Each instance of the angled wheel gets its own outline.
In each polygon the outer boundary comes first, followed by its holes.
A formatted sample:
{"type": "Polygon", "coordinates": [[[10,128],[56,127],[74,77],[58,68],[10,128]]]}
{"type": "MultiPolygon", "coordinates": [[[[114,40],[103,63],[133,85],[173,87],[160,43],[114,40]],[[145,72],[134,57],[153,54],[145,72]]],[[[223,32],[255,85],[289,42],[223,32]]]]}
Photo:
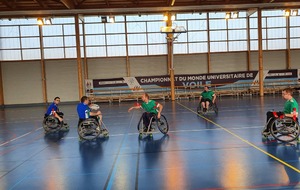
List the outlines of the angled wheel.
{"type": "Polygon", "coordinates": [[[86,119],[79,124],[78,129],[78,134],[80,139],[88,140],[92,140],[96,138],[100,135],[101,131],[100,127],[98,123],[95,119],[86,119]]]}
{"type": "Polygon", "coordinates": [[[163,115],[161,115],[160,120],[161,121],[156,120],[156,122],[157,126],[161,133],[166,134],[168,133],[169,127],[166,117],[163,115]]]}
{"type": "Polygon", "coordinates": [[[297,139],[300,133],[300,127],[298,123],[291,118],[286,118],[280,119],[282,118],[278,118],[274,120],[271,125],[271,129],[270,131],[272,136],[276,139],[283,142],[291,142],[297,139]]]}
{"type": "Polygon", "coordinates": [[[51,115],[49,116],[47,116],[43,121],[43,127],[46,133],[47,132],[54,132],[60,130],[61,126],[61,124],[59,120],[55,117],[51,115]]]}

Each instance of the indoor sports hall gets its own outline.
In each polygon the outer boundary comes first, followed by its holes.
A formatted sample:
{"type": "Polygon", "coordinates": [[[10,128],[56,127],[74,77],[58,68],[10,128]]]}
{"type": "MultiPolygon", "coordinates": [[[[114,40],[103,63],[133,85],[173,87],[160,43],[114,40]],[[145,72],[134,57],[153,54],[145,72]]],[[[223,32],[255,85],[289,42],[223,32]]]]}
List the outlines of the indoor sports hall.
{"type": "Polygon", "coordinates": [[[298,113],[300,98],[300,3],[296,0],[145,0],[141,1],[111,0],[2,0],[0,4],[0,190],[59,189],[67,190],[96,189],[114,190],[193,189],[217,190],[222,189],[300,189],[300,149],[298,113]],[[204,100],[206,89],[211,93],[212,100],[204,100]],[[83,120],[80,114],[80,104],[86,109],[83,120]],[[267,136],[263,132],[268,122],[271,126],[267,136]],[[287,104],[292,105],[291,111],[286,112],[287,104]],[[148,109],[156,110],[147,116],[148,109]],[[150,101],[155,107],[146,107],[150,101]],[[272,114],[272,119],[268,120],[267,113],[272,114]]]}

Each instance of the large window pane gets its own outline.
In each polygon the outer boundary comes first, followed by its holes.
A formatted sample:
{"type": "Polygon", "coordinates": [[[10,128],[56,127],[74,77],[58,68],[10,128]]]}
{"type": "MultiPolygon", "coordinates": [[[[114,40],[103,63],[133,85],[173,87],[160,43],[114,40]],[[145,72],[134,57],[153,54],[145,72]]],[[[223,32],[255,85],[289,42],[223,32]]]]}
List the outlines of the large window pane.
{"type": "Polygon", "coordinates": [[[210,45],[211,51],[212,52],[220,52],[227,51],[227,43],[225,42],[211,42],[211,47],[210,45]]]}
{"type": "Polygon", "coordinates": [[[145,45],[141,46],[129,46],[128,48],[129,54],[130,56],[141,55],[147,55],[147,46],[145,45]]]}
{"type": "Polygon", "coordinates": [[[290,35],[291,39],[293,37],[300,37],[300,27],[296,28],[290,28],[290,35]]]}
{"type": "Polygon", "coordinates": [[[227,31],[225,30],[222,30],[218,31],[210,31],[210,40],[213,41],[218,41],[227,40],[227,31]]]}
{"type": "Polygon", "coordinates": [[[0,49],[11,49],[20,48],[20,39],[18,38],[5,38],[1,39],[0,37],[0,49]]]}
{"type": "Polygon", "coordinates": [[[209,28],[210,26],[210,30],[221,29],[226,29],[226,20],[224,19],[220,20],[211,20],[209,21],[210,25],[209,28]]]}
{"type": "Polygon", "coordinates": [[[247,50],[247,41],[230,41],[229,44],[229,51],[243,51],[247,50]]]}
{"type": "Polygon", "coordinates": [[[256,29],[250,29],[250,39],[258,39],[258,30],[256,29]]]}
{"type": "Polygon", "coordinates": [[[146,22],[135,22],[133,23],[127,23],[127,32],[129,33],[133,33],[146,32],[146,22]]]}
{"type": "Polygon", "coordinates": [[[21,26],[21,36],[39,36],[39,27],[37,26],[21,26]]]}
{"type": "Polygon", "coordinates": [[[75,25],[65,25],[63,26],[64,30],[64,35],[75,35],[75,25]]]}
{"type": "Polygon", "coordinates": [[[148,42],[149,44],[158,43],[166,43],[167,39],[166,41],[166,34],[156,33],[149,33],[148,36],[148,42]]]}
{"type": "Polygon", "coordinates": [[[167,45],[165,44],[161,44],[163,45],[150,45],[148,46],[149,54],[150,55],[156,55],[167,54],[167,45]]]}
{"type": "Polygon", "coordinates": [[[64,49],[62,48],[55,48],[51,49],[44,49],[44,55],[45,59],[51,59],[64,58],[64,49]]]}
{"type": "Polygon", "coordinates": [[[147,43],[146,34],[128,34],[128,44],[145,44],[147,43]]]}
{"type": "Polygon", "coordinates": [[[106,55],[106,48],[104,47],[88,47],[86,48],[87,52],[87,57],[105,57],[106,55]]]}
{"type": "Polygon", "coordinates": [[[268,40],[268,50],[277,49],[286,49],[286,42],[285,38],[284,40],[278,39],[280,40],[268,40]]]}
{"type": "Polygon", "coordinates": [[[290,19],[290,24],[291,28],[293,26],[300,26],[300,16],[291,16],[290,19]]]}
{"type": "Polygon", "coordinates": [[[257,18],[250,18],[250,28],[258,28],[257,18]]]}
{"type": "Polygon", "coordinates": [[[125,27],[124,23],[110,23],[105,25],[106,27],[106,33],[125,33],[125,27]]]}
{"type": "Polygon", "coordinates": [[[0,60],[5,60],[3,61],[10,60],[21,60],[21,50],[1,50],[0,53],[0,60]]]}
{"type": "Polygon", "coordinates": [[[44,47],[63,47],[63,37],[44,37],[43,41],[44,43],[44,47]]]}
{"type": "Polygon", "coordinates": [[[163,27],[167,26],[166,25],[165,22],[161,21],[162,22],[147,22],[147,31],[150,32],[160,32],[160,28],[163,27]]]}
{"type": "Polygon", "coordinates": [[[207,33],[206,31],[203,31],[199,32],[188,32],[188,41],[190,42],[194,42],[207,41],[207,33]]]}
{"type": "Polygon", "coordinates": [[[86,38],[85,37],[86,42],[86,46],[90,46],[101,45],[105,45],[105,35],[87,35],[85,36],[86,38]]]}
{"type": "Polygon", "coordinates": [[[105,32],[104,28],[104,24],[96,23],[94,24],[86,24],[84,25],[85,29],[85,34],[104,34],[105,32]]]}
{"type": "Polygon", "coordinates": [[[268,38],[286,38],[286,28],[276,28],[274,29],[268,29],[268,38]]]}
{"type": "Polygon", "coordinates": [[[174,54],[186,54],[187,52],[187,44],[185,43],[181,44],[175,43],[174,46],[174,54]]]}
{"type": "Polygon", "coordinates": [[[300,48],[300,38],[296,39],[291,39],[290,47],[293,48],[298,48],[296,49],[300,48]]]}
{"type": "Polygon", "coordinates": [[[228,33],[229,40],[246,40],[247,38],[247,31],[245,30],[229,30],[228,33]]]}
{"type": "Polygon", "coordinates": [[[207,21],[205,20],[188,20],[188,29],[189,31],[196,30],[206,30],[207,28],[207,21]]]}
{"type": "Polygon", "coordinates": [[[64,39],[65,43],[65,47],[76,46],[76,37],[74,36],[65,36],[64,39]]]}
{"type": "Polygon", "coordinates": [[[203,53],[208,51],[207,47],[207,43],[190,43],[188,44],[189,46],[189,53],[203,53]]]}
{"type": "Polygon", "coordinates": [[[50,36],[61,35],[63,34],[62,29],[62,25],[44,25],[43,28],[43,36],[50,36]]]}
{"type": "Polygon", "coordinates": [[[177,33],[177,35],[175,32],[174,37],[177,36],[177,42],[187,42],[187,33],[180,33],[182,34],[177,33]]]}
{"type": "Polygon", "coordinates": [[[126,47],[124,46],[108,46],[107,49],[107,56],[126,56],[126,47]]]}
{"type": "Polygon", "coordinates": [[[41,59],[40,49],[23,49],[22,51],[23,59],[25,60],[40,59],[41,59]]]}
{"type": "Polygon", "coordinates": [[[246,19],[244,18],[238,18],[236,19],[229,19],[228,22],[228,28],[231,29],[236,29],[247,28],[246,23],[247,25],[246,19]]]}
{"type": "Polygon", "coordinates": [[[121,45],[126,44],[125,41],[125,34],[121,34],[119,35],[109,35],[105,36],[107,37],[107,45],[121,45]]]}
{"type": "Polygon", "coordinates": [[[65,58],[76,58],[77,56],[76,48],[65,48],[65,58]]]}
{"type": "Polygon", "coordinates": [[[258,50],[258,41],[256,40],[254,41],[250,41],[250,50],[254,51],[258,50]]]}
{"type": "Polygon", "coordinates": [[[286,17],[280,16],[282,17],[275,17],[267,18],[267,26],[270,27],[285,27],[286,25],[286,17]]]}
{"type": "Polygon", "coordinates": [[[19,27],[17,26],[13,26],[5,27],[1,26],[0,29],[0,37],[19,37],[19,27]]]}
{"type": "Polygon", "coordinates": [[[22,46],[22,48],[40,48],[40,38],[38,37],[34,37],[36,38],[21,38],[22,46]]]}

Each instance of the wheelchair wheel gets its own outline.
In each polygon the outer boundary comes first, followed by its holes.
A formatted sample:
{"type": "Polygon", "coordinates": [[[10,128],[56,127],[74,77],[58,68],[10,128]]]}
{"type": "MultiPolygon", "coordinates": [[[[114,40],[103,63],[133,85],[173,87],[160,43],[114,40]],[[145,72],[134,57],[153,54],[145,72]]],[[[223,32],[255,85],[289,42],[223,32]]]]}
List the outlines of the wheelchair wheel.
{"type": "Polygon", "coordinates": [[[161,133],[166,134],[168,133],[169,127],[166,117],[163,115],[161,115],[160,120],[159,122],[157,118],[156,120],[156,124],[161,133]]]}
{"type": "Polygon", "coordinates": [[[55,117],[51,115],[47,116],[45,119],[44,117],[43,123],[43,127],[45,131],[45,132],[49,133],[47,132],[54,132],[60,130],[61,126],[61,124],[59,120],[55,117]]]}
{"type": "Polygon", "coordinates": [[[286,118],[280,119],[282,118],[277,118],[272,122],[270,131],[272,136],[276,139],[283,142],[291,142],[297,139],[300,133],[300,127],[298,123],[291,118],[286,118]]]}
{"type": "Polygon", "coordinates": [[[215,114],[218,114],[218,108],[216,103],[212,105],[213,111],[214,109],[215,114]]]}
{"type": "Polygon", "coordinates": [[[197,112],[198,114],[202,113],[202,108],[200,104],[197,106],[197,112]]]}
{"type": "Polygon", "coordinates": [[[96,138],[101,134],[101,130],[99,125],[97,121],[94,119],[86,119],[79,124],[78,129],[78,134],[80,139],[87,140],[92,140],[96,138]]]}

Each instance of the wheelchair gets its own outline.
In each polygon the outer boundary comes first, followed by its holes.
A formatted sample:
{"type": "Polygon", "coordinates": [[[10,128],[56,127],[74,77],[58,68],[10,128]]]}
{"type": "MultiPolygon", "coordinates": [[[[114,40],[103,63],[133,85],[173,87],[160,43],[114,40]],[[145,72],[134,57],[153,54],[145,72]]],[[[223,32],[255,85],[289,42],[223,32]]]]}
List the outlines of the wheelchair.
{"type": "MultiPolygon", "coordinates": [[[[68,131],[69,129],[69,127],[67,123],[61,122],[56,117],[52,115],[45,115],[43,122],[43,126],[45,134],[56,132],[63,131],[68,131]]],[[[63,116],[61,115],[60,115],[61,117],[63,116]]]]}
{"type": "Polygon", "coordinates": [[[199,103],[197,109],[197,113],[200,114],[204,114],[208,113],[213,112],[216,114],[218,114],[218,107],[216,102],[214,103],[210,102],[209,107],[206,111],[205,113],[203,110],[202,103],[199,103]]]}
{"type": "Polygon", "coordinates": [[[89,118],[79,122],[79,123],[77,131],[79,136],[79,140],[82,141],[82,140],[86,140],[90,141],[95,139],[101,135],[104,137],[108,137],[109,136],[109,132],[105,125],[102,121],[98,122],[98,119],[93,118],[89,118]]]}
{"type": "Polygon", "coordinates": [[[143,121],[143,117],[142,115],[138,123],[137,128],[139,132],[139,138],[142,138],[144,134],[145,135],[148,136],[153,137],[153,131],[154,133],[157,128],[162,134],[166,135],[168,133],[169,127],[167,120],[165,116],[161,114],[160,120],[159,118],[158,120],[157,115],[152,116],[150,119],[149,125],[148,126],[144,126],[143,121]]]}
{"type": "Polygon", "coordinates": [[[272,121],[272,118],[270,119],[269,120],[265,126],[262,132],[262,134],[264,138],[268,138],[268,135],[264,135],[263,132],[267,127],[268,123],[271,122],[270,127],[270,133],[275,139],[279,141],[288,143],[296,140],[299,136],[300,132],[300,128],[299,123],[297,118],[283,117],[278,117],[278,116],[273,119],[272,121]]]}

